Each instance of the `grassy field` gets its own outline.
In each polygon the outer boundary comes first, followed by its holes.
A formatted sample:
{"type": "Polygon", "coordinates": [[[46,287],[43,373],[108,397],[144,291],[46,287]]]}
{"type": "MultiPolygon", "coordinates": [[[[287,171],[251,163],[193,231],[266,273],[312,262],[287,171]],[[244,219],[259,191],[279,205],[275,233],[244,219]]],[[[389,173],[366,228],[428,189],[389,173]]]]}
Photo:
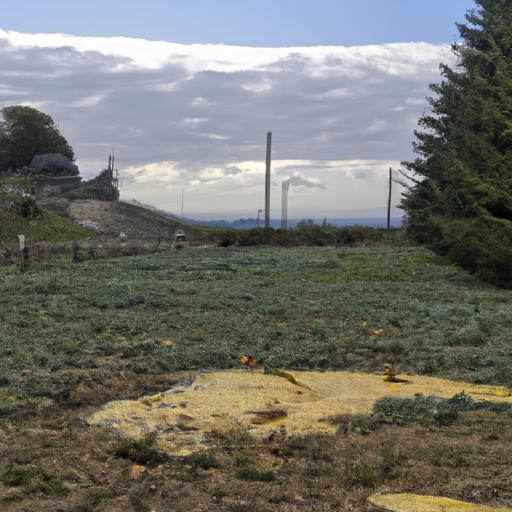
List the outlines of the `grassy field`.
{"type": "MultiPolygon", "coordinates": [[[[149,469],[135,478],[130,472],[134,451],[117,449],[112,434],[83,425],[82,416],[110,399],[130,398],[165,389],[195,368],[236,368],[241,353],[251,354],[272,368],[306,369],[310,368],[380,371],[385,361],[397,364],[401,371],[512,387],[510,328],[512,321],[512,292],[493,289],[419,247],[377,247],[365,248],[317,248],[189,249],[170,254],[85,262],[80,264],[53,262],[37,265],[23,275],[11,268],[0,269],[0,457],[0,509],[7,510],[117,511],[218,510],[238,511],[293,510],[371,510],[364,501],[371,492],[388,487],[440,493],[477,502],[512,504],[511,468],[500,461],[511,457],[512,421],[509,414],[485,410],[465,413],[453,424],[442,427],[416,424],[374,426],[369,419],[343,425],[338,436],[283,440],[254,448],[241,434],[220,442],[211,454],[184,460],[144,460],[149,469]]],[[[152,453],[151,446],[137,448],[152,453]]]]}

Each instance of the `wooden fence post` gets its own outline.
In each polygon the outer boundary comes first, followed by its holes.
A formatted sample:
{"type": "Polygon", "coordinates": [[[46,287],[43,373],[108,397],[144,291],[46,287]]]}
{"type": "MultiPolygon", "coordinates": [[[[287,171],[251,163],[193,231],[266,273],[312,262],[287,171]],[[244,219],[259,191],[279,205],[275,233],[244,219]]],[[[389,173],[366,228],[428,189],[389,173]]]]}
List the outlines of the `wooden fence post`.
{"type": "Polygon", "coordinates": [[[26,245],[26,239],[24,234],[18,235],[19,245],[19,265],[20,271],[24,272],[28,268],[30,255],[29,249],[26,245]]]}
{"type": "Polygon", "coordinates": [[[75,239],[72,244],[72,261],[73,263],[77,263],[80,262],[79,251],[79,245],[77,241],[75,239]]]}

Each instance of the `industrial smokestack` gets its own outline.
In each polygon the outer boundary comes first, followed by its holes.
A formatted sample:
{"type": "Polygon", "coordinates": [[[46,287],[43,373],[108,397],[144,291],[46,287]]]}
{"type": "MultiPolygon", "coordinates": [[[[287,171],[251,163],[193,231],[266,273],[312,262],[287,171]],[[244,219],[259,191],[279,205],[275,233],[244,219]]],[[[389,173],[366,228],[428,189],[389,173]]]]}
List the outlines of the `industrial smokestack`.
{"type": "Polygon", "coordinates": [[[281,225],[282,229],[288,229],[288,195],[290,184],[290,179],[282,183],[282,218],[281,225]]]}
{"type": "Polygon", "coordinates": [[[314,188],[325,189],[325,186],[317,180],[302,177],[298,174],[294,174],[293,176],[282,182],[282,216],[281,225],[282,229],[288,229],[288,195],[290,186],[306,188],[314,188]]]}
{"type": "Polygon", "coordinates": [[[266,163],[265,189],[265,227],[268,228],[270,227],[270,198],[271,176],[271,153],[272,137],[272,133],[268,131],[267,136],[266,163]]]}

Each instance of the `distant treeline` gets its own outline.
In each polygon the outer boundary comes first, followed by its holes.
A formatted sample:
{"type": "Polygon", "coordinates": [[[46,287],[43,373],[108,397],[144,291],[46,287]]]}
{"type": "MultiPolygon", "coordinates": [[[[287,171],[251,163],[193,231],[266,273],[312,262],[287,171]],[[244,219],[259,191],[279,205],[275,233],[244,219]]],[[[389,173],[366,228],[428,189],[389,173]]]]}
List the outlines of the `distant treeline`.
{"type": "MultiPolygon", "coordinates": [[[[318,225],[327,223],[332,226],[341,227],[363,226],[379,228],[386,227],[386,218],[336,218],[334,219],[289,219],[287,224],[291,227],[295,227],[303,223],[314,224],[318,225]]],[[[253,229],[258,227],[258,220],[255,218],[242,218],[231,221],[223,220],[198,220],[190,218],[184,218],[184,222],[195,225],[204,227],[221,228],[248,229],[253,229]]],[[[394,218],[390,220],[393,227],[400,227],[403,222],[401,218],[394,218]]],[[[271,220],[271,227],[278,230],[281,226],[281,219],[271,220]]],[[[260,218],[259,227],[263,226],[264,221],[260,218]]]]}
{"type": "Polygon", "coordinates": [[[257,228],[246,230],[232,229],[212,231],[212,236],[216,241],[218,245],[226,247],[233,245],[246,246],[268,245],[291,246],[347,246],[362,245],[401,239],[404,231],[397,229],[388,230],[381,228],[375,228],[362,226],[340,227],[302,222],[292,229],[257,228]]]}

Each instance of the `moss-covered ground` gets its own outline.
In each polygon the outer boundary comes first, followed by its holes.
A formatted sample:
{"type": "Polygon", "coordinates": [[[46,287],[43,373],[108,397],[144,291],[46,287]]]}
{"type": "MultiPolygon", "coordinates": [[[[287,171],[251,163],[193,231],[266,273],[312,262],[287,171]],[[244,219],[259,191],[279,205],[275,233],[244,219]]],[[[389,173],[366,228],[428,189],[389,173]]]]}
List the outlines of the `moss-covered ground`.
{"type": "MultiPolygon", "coordinates": [[[[217,510],[233,511],[300,510],[372,510],[365,497],[386,488],[399,488],[423,494],[438,494],[480,503],[511,505],[512,420],[508,411],[469,411],[448,426],[380,424],[375,430],[352,430],[344,425],[335,436],[316,435],[307,439],[282,437],[256,444],[243,432],[233,432],[202,458],[159,460],[130,454],[109,431],[84,425],[83,418],[108,400],[134,398],[164,390],[194,369],[238,367],[241,353],[257,358],[270,368],[380,371],[384,362],[395,363],[400,371],[512,387],[512,344],[509,337],[512,314],[512,293],[485,285],[438,257],[416,247],[373,247],[365,248],[320,248],[189,249],[167,254],[73,263],[53,262],[37,264],[21,275],[14,267],[0,268],[0,510],[82,511],[217,510]],[[134,474],[133,463],[147,462],[145,471],[134,474]]],[[[153,453],[149,442],[144,453],[153,453]]]]}

